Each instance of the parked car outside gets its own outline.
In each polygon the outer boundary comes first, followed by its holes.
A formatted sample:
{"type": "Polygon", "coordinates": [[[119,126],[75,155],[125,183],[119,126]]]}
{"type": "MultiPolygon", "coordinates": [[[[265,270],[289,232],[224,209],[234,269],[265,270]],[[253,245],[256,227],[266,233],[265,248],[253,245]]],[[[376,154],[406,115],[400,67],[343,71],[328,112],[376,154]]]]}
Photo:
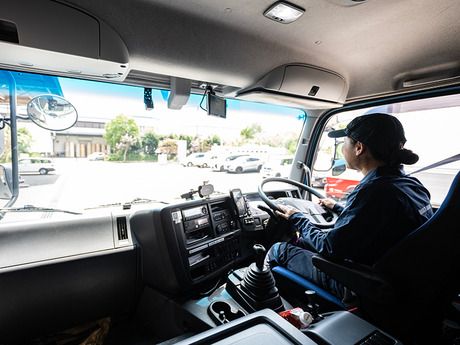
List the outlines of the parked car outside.
{"type": "Polygon", "coordinates": [[[208,167],[207,158],[208,160],[208,153],[199,152],[197,153],[193,153],[186,157],[182,164],[184,166],[190,167],[194,166],[201,167],[208,167]]]}
{"type": "Polygon", "coordinates": [[[213,171],[219,171],[221,172],[226,171],[227,167],[227,164],[228,166],[230,162],[237,158],[245,156],[250,156],[247,154],[231,154],[233,155],[228,155],[223,158],[218,159],[214,161],[211,167],[212,167],[213,171]]]}
{"type": "Polygon", "coordinates": [[[289,178],[290,173],[292,167],[293,157],[276,157],[275,158],[271,158],[268,162],[263,165],[262,172],[262,178],[273,177],[278,177],[289,178]]]}
{"type": "MultiPolygon", "coordinates": [[[[346,170],[335,176],[326,176],[326,182],[324,188],[325,193],[327,197],[333,198],[337,200],[342,200],[346,199],[349,195],[359,183],[363,177],[362,174],[355,170],[351,169],[346,169],[346,170]]],[[[336,170],[332,169],[332,175],[333,175],[336,170]]]]}
{"type": "Polygon", "coordinates": [[[88,160],[93,161],[105,160],[106,156],[106,154],[102,152],[94,152],[87,156],[88,160]]]}
{"type": "Polygon", "coordinates": [[[24,173],[38,173],[42,175],[45,175],[52,171],[55,171],[55,167],[53,162],[47,158],[26,158],[18,160],[19,173],[23,174],[24,173]]]}
{"type": "Polygon", "coordinates": [[[208,153],[205,158],[203,163],[202,163],[201,167],[214,167],[215,163],[222,158],[218,154],[212,153],[208,153]]]}
{"type": "Polygon", "coordinates": [[[228,173],[229,172],[240,173],[254,171],[260,172],[264,163],[264,161],[258,157],[252,156],[241,156],[229,162],[226,169],[228,173]]]}

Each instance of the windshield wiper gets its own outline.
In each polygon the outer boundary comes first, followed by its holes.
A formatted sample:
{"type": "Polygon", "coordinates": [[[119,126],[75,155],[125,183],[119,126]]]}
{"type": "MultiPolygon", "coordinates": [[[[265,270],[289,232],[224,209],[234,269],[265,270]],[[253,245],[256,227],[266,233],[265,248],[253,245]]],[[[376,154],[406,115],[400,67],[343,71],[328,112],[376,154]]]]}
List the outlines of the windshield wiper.
{"type": "Polygon", "coordinates": [[[42,207],[30,205],[25,205],[21,207],[14,207],[0,208],[0,213],[17,212],[60,212],[77,215],[81,215],[82,213],[66,210],[47,207],[42,207]]]}
{"type": "Polygon", "coordinates": [[[118,206],[122,206],[123,209],[130,209],[132,205],[136,204],[155,203],[169,204],[169,203],[159,200],[150,199],[146,198],[141,198],[137,197],[139,198],[135,198],[130,201],[126,202],[119,202],[104,204],[93,207],[85,208],[85,210],[95,209],[109,207],[118,206]]]}

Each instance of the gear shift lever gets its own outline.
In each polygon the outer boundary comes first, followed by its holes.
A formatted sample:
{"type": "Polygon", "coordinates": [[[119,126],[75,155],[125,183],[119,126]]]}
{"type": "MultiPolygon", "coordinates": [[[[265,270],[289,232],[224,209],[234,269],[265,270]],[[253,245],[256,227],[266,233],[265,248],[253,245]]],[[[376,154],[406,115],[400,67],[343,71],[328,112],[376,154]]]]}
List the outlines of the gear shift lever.
{"type": "Polygon", "coordinates": [[[264,267],[265,256],[266,254],[266,250],[263,246],[259,244],[255,244],[253,247],[253,251],[254,250],[256,255],[256,259],[255,264],[256,262],[256,267],[261,271],[263,271],[264,267]]]}
{"type": "Polygon", "coordinates": [[[230,275],[227,280],[227,290],[234,299],[248,311],[254,311],[269,308],[278,311],[283,310],[283,304],[276,286],[275,281],[270,268],[264,266],[266,250],[262,245],[257,244],[252,247],[256,255],[255,262],[245,269],[244,274],[241,276],[236,272],[230,275]]]}

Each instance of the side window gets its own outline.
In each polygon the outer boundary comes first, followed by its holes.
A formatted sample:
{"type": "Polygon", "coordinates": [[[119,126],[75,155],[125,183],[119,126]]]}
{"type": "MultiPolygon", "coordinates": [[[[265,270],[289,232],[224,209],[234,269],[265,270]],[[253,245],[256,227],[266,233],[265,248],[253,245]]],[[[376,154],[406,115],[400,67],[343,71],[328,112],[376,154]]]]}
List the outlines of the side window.
{"type": "Polygon", "coordinates": [[[346,163],[342,154],[342,141],[328,137],[327,133],[333,129],[345,128],[350,121],[357,116],[380,112],[392,114],[400,120],[403,125],[407,141],[404,147],[413,151],[420,157],[416,164],[403,166],[404,171],[408,174],[415,172],[413,176],[420,180],[430,192],[433,206],[439,206],[444,199],[456,173],[460,170],[460,161],[454,162],[418,173],[416,170],[460,153],[460,142],[458,138],[458,128],[460,128],[460,95],[453,95],[428,99],[404,102],[376,108],[369,108],[339,113],[330,118],[325,128],[318,147],[316,159],[313,165],[313,181],[316,176],[323,176],[324,195],[340,200],[344,200],[360,181],[363,176],[359,172],[346,168],[346,163]]]}

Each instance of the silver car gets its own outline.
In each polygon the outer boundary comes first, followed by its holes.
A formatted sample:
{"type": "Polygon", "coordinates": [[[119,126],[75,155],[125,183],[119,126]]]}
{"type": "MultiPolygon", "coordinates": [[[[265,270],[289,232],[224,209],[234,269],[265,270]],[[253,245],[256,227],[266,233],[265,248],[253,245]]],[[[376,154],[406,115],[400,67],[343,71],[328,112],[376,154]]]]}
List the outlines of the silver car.
{"type": "Polygon", "coordinates": [[[260,172],[264,163],[264,161],[258,157],[252,156],[242,156],[230,161],[226,168],[227,172],[241,173],[245,172],[254,171],[260,172]]]}

